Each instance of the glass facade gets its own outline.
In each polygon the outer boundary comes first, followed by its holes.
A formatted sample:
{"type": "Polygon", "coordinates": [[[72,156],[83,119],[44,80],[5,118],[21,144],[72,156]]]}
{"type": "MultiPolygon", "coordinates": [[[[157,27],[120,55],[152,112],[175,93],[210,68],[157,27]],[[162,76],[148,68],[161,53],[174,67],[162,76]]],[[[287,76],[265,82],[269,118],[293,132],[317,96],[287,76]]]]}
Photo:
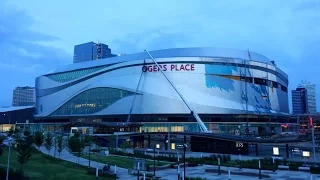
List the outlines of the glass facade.
{"type": "Polygon", "coordinates": [[[102,69],[108,66],[101,66],[99,67],[92,68],[88,69],[84,69],[75,71],[73,71],[63,73],[48,75],[46,76],[49,78],[57,82],[61,82],[61,83],[70,81],[81,77],[89,74],[102,69]]]}
{"type": "MultiPolygon", "coordinates": [[[[199,132],[200,130],[199,125],[196,123],[144,123],[143,127],[140,128],[140,132],[199,132]]],[[[245,134],[245,124],[231,123],[205,123],[205,124],[208,128],[210,131],[211,129],[214,134],[236,134],[234,133],[239,129],[241,134],[245,134]]],[[[250,133],[264,135],[267,131],[271,131],[275,132],[280,133],[281,129],[281,124],[277,123],[272,123],[268,124],[264,123],[250,123],[250,133]]]]}
{"type": "Polygon", "coordinates": [[[134,94],[134,92],[119,89],[111,88],[93,88],[95,89],[90,89],[83,92],[77,95],[63,105],[50,115],[52,116],[67,115],[75,115],[92,114],[102,110],[106,108],[114,103],[119,100],[123,98],[134,94]]]}
{"type": "Polygon", "coordinates": [[[293,114],[304,114],[309,112],[308,108],[307,97],[307,90],[304,88],[297,88],[296,90],[292,90],[292,104],[293,114]]]}
{"type": "Polygon", "coordinates": [[[93,60],[97,57],[97,47],[94,42],[90,42],[82,44],[81,44],[74,46],[74,63],[82,62],[86,61],[93,60]]]}

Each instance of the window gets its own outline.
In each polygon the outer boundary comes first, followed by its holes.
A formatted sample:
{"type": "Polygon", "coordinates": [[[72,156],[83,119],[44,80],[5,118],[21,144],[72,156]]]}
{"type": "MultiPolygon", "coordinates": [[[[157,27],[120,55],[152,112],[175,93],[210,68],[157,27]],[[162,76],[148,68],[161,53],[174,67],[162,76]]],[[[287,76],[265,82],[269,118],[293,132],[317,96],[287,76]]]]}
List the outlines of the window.
{"type": "Polygon", "coordinates": [[[83,92],[77,95],[63,105],[51,114],[51,116],[62,115],[73,115],[90,114],[98,112],[106,108],[114,103],[119,100],[123,98],[134,94],[134,92],[119,89],[111,88],[93,88],[95,89],[90,89],[83,92]]]}
{"type": "Polygon", "coordinates": [[[259,78],[254,78],[254,84],[262,85],[266,86],[267,84],[267,80],[259,78]]]}
{"type": "Polygon", "coordinates": [[[273,81],[272,82],[272,87],[274,88],[278,88],[278,83],[273,81]]]}
{"type": "Polygon", "coordinates": [[[287,92],[287,87],[286,87],[282,85],[281,86],[281,90],[285,92],[287,92]]]}
{"type": "Polygon", "coordinates": [[[89,74],[102,69],[108,66],[99,66],[101,67],[96,67],[88,69],[85,69],[73,71],[61,73],[57,74],[47,75],[47,77],[55,81],[63,83],[63,82],[67,82],[81,77],[89,74]]]}

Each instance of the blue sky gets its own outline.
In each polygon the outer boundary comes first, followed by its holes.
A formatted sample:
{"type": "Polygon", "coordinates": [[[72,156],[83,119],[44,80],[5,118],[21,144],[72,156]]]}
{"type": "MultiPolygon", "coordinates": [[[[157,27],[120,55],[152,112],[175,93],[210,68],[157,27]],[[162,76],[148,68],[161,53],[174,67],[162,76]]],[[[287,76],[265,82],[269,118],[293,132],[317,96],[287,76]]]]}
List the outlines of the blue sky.
{"type": "Polygon", "coordinates": [[[72,63],[73,45],[90,41],[99,41],[108,44],[112,49],[114,53],[133,53],[146,49],[150,50],[164,48],[205,46],[216,47],[224,47],[246,49],[266,55],[288,74],[290,78],[290,90],[297,86],[300,81],[305,79],[317,85],[318,94],[316,99],[320,100],[319,78],[320,54],[320,0],[243,0],[239,1],[233,0],[157,0],[153,1],[143,0],[130,1],[119,0],[115,1],[99,0],[90,1],[84,0],[54,0],[50,1],[36,0],[0,0],[0,79],[2,83],[0,99],[0,106],[11,105],[13,87],[26,85],[34,86],[34,78],[59,66],[72,63]]]}

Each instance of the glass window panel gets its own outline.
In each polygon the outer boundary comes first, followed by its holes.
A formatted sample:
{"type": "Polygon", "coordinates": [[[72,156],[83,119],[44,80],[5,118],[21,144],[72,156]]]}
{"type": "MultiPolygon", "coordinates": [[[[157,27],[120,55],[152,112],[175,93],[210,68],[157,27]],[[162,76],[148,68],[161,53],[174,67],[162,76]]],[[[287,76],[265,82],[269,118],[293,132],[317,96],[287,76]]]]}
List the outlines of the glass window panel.
{"type": "Polygon", "coordinates": [[[77,95],[71,99],[51,114],[51,116],[62,115],[73,115],[90,114],[95,113],[104,109],[111,105],[117,101],[127,96],[135,95],[134,94],[134,92],[119,89],[111,88],[95,88],[83,92],[77,95]],[[101,96],[101,94],[105,94],[105,96],[101,96]],[[120,95],[122,94],[123,96],[120,95]]]}
{"type": "Polygon", "coordinates": [[[55,81],[60,82],[67,82],[81,77],[89,74],[102,69],[108,66],[100,66],[102,67],[97,67],[89,69],[76,70],[76,71],[61,73],[57,74],[47,75],[47,77],[55,81]]]}

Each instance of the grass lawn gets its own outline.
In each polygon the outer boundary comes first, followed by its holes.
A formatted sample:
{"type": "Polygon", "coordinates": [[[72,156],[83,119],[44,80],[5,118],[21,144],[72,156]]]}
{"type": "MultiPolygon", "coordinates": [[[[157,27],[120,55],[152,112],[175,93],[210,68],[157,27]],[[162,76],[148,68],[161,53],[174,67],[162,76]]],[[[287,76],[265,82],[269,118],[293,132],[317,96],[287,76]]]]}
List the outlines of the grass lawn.
{"type": "MultiPolygon", "coordinates": [[[[107,156],[95,155],[91,154],[91,160],[98,162],[105,163],[103,164],[117,165],[117,167],[118,167],[127,168],[125,169],[133,168],[134,160],[133,158],[127,157],[115,156],[111,155],[107,156]]],[[[173,163],[167,162],[157,162],[156,160],[156,166],[160,166],[168,164],[172,164],[173,163]]],[[[146,164],[146,166],[149,165],[153,166],[153,160],[145,160],[146,164]]],[[[81,157],[88,159],[89,159],[89,155],[87,154],[85,154],[81,157]]]]}
{"type": "MultiPolygon", "coordinates": [[[[76,164],[58,159],[54,159],[53,157],[50,157],[39,152],[35,152],[28,163],[24,165],[24,169],[25,175],[29,177],[33,180],[69,180],[73,179],[90,180],[95,179],[95,175],[89,175],[87,172],[87,168],[76,164]]],[[[14,149],[15,148],[11,148],[11,154],[10,167],[15,169],[20,168],[20,164],[17,161],[16,153],[14,149]]],[[[5,165],[7,164],[8,150],[7,148],[0,158],[0,164],[5,165]]],[[[99,177],[99,179],[104,180],[108,180],[108,178],[99,177]]]]}

